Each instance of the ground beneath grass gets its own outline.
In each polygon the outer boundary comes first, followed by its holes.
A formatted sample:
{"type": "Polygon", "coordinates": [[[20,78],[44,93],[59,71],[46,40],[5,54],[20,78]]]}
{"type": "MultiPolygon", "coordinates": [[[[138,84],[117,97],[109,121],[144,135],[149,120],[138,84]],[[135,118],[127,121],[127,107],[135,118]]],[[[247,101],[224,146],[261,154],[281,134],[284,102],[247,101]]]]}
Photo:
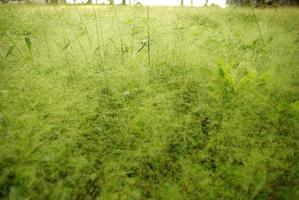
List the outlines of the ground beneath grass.
{"type": "Polygon", "coordinates": [[[0,6],[0,198],[7,199],[192,199],[299,199],[299,38],[299,8],[259,9],[254,11],[246,8],[150,8],[149,25],[145,7],[44,6],[0,6]],[[150,56],[148,52],[148,24],[150,36],[150,56]]]}

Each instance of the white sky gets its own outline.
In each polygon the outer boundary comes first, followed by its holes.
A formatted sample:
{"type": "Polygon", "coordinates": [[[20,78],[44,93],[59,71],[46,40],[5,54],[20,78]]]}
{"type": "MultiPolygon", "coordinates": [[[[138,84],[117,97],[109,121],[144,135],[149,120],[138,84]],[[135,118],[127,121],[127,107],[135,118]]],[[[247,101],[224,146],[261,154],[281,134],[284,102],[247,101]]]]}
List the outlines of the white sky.
{"type": "MultiPolygon", "coordinates": [[[[139,2],[144,5],[150,5],[173,6],[179,6],[180,4],[180,0],[131,0],[131,4],[135,4],[138,2],[139,2]]],[[[223,8],[226,7],[226,0],[208,0],[208,5],[215,4],[223,8]]],[[[193,6],[198,6],[200,7],[205,5],[205,1],[207,0],[193,0],[193,6]]],[[[66,2],[70,4],[79,3],[77,4],[85,3],[88,1],[86,0],[65,0],[68,1],[66,2]]],[[[92,3],[95,4],[100,4],[104,3],[105,4],[109,4],[109,1],[107,0],[92,0],[92,3]]],[[[186,6],[190,6],[191,4],[191,0],[184,0],[184,5],[186,6]]],[[[114,0],[115,4],[121,4],[122,0],[114,0]]],[[[126,0],[126,1],[128,4],[130,0],[126,0]]]]}

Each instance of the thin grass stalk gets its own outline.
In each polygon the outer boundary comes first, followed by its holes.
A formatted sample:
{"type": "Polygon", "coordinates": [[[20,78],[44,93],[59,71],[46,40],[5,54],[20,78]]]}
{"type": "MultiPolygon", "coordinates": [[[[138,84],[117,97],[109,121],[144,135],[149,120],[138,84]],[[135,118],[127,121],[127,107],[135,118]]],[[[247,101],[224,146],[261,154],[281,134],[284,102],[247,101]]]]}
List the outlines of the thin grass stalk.
{"type": "Polygon", "coordinates": [[[6,32],[6,35],[9,40],[13,45],[14,46],[15,46],[17,50],[22,57],[24,60],[25,58],[25,57],[21,50],[18,46],[14,41],[11,37],[10,39],[10,37],[6,32]]]}
{"type": "MultiPolygon", "coordinates": [[[[60,15],[57,10],[58,9],[54,8],[55,13],[58,18],[59,19],[60,19],[60,15]]],[[[59,22],[62,27],[66,25],[60,21],[62,20],[57,20],[59,21],[58,24],[59,22]]],[[[69,45],[71,49],[72,53],[74,53],[74,51],[71,45],[72,44],[70,44],[69,45]]],[[[69,40],[69,44],[70,43],[70,38],[68,37],[67,40],[68,42],[69,40]]],[[[68,33],[66,32],[65,31],[65,36],[67,36],[68,36],[68,33]]],[[[66,40],[66,39],[64,36],[64,40],[66,40]]]]}
{"type": "Polygon", "coordinates": [[[147,33],[148,49],[148,66],[150,70],[151,68],[151,51],[150,36],[150,15],[149,6],[147,6],[147,33]]]}
{"type": "MultiPolygon", "coordinates": [[[[37,72],[39,73],[37,74],[40,74],[40,70],[38,66],[36,64],[35,59],[33,55],[32,48],[30,48],[29,51],[30,55],[30,59],[32,63],[33,67],[35,67],[37,72]]],[[[30,37],[29,39],[31,40],[30,37]]]]}
{"type": "Polygon", "coordinates": [[[12,12],[9,8],[6,7],[6,9],[11,16],[16,19],[16,21],[22,32],[22,34],[25,34],[26,33],[22,22],[21,21],[21,20],[18,14],[16,12],[16,14],[12,12]]]}
{"type": "MultiPolygon", "coordinates": [[[[104,62],[105,53],[103,52],[104,54],[102,58],[101,51],[99,33],[98,21],[96,12],[94,4],[93,6],[93,10],[95,22],[96,28],[96,29],[97,46],[99,47],[97,47],[99,54],[100,57],[101,63],[98,63],[98,59],[96,59],[97,61],[97,65],[100,66],[101,66],[104,78],[105,85],[106,89],[107,95],[109,95],[109,86],[107,77],[105,67],[104,65],[105,61],[104,62]]],[[[101,22],[100,23],[100,28],[102,32],[101,22]]],[[[104,47],[104,43],[102,43],[103,45],[103,49],[104,47]]],[[[103,37],[102,40],[103,42],[103,37]]],[[[102,37],[102,34],[101,35],[102,37]]],[[[103,50],[104,52],[104,49],[103,50]]]]}
{"type": "Polygon", "coordinates": [[[95,51],[97,51],[100,53],[98,54],[100,57],[100,59],[103,65],[103,59],[101,54],[101,50],[99,38],[99,32],[98,21],[96,13],[95,7],[93,4],[93,12],[95,21],[96,31],[96,38],[97,46],[95,51]]]}
{"type": "Polygon", "coordinates": [[[131,31],[131,53],[130,51],[131,55],[131,60],[133,58],[133,54],[134,42],[134,31],[135,25],[134,25],[132,30],[131,31]]]}
{"type": "Polygon", "coordinates": [[[93,48],[92,43],[89,32],[85,24],[81,14],[80,13],[76,6],[75,5],[75,9],[77,13],[79,16],[81,23],[83,26],[87,36],[88,41],[89,41],[90,48],[92,51],[93,48]]]}
{"type": "Polygon", "coordinates": [[[115,12],[115,16],[113,17],[115,17],[117,21],[118,33],[120,38],[120,42],[122,57],[122,63],[124,66],[125,58],[125,51],[123,42],[123,38],[121,32],[121,24],[119,20],[119,15],[118,17],[117,9],[115,12]]]}
{"type": "MultiPolygon", "coordinates": [[[[48,35],[46,30],[43,31],[43,32],[45,39],[46,46],[47,50],[47,54],[49,59],[51,58],[49,44],[48,35]]],[[[41,16],[42,16],[40,12],[40,9],[38,12],[38,17],[41,23],[43,23],[42,19],[41,21],[41,16]]]]}
{"type": "Polygon", "coordinates": [[[102,16],[100,15],[99,23],[100,27],[101,39],[102,43],[103,57],[103,62],[106,63],[106,59],[107,51],[105,47],[105,44],[103,31],[102,20],[102,16]]]}
{"type": "Polygon", "coordinates": [[[125,62],[125,50],[122,38],[121,41],[120,40],[121,44],[122,60],[122,63],[124,66],[125,62]]]}
{"type": "Polygon", "coordinates": [[[68,26],[72,33],[75,37],[78,42],[79,45],[83,53],[85,60],[88,61],[87,57],[86,52],[82,44],[77,36],[74,31],[72,27],[69,23],[66,18],[63,9],[62,11],[62,15],[61,15],[67,26],[68,26]]]}
{"type": "Polygon", "coordinates": [[[69,75],[70,78],[71,76],[72,81],[74,79],[73,74],[71,68],[70,62],[69,58],[68,49],[65,49],[65,54],[67,62],[67,66],[69,75]]]}
{"type": "MultiPolygon", "coordinates": [[[[12,18],[16,19],[16,21],[21,30],[21,31],[24,36],[26,32],[25,31],[23,25],[20,20],[20,18],[16,12],[16,14],[8,8],[6,8],[6,9],[11,16],[12,18]]],[[[24,59],[26,59],[25,55],[23,54],[21,50],[18,46],[8,34],[6,34],[11,43],[15,46],[20,54],[23,58],[24,59]]]]}
{"type": "Polygon", "coordinates": [[[265,46],[265,44],[261,30],[259,23],[259,22],[255,13],[254,8],[255,7],[251,6],[251,9],[256,22],[260,37],[261,40],[264,46],[265,46]]]}
{"type": "Polygon", "coordinates": [[[105,56],[106,55],[105,48],[104,37],[102,28],[101,15],[99,19],[99,25],[100,25],[98,28],[98,18],[96,12],[95,7],[93,4],[93,9],[96,27],[97,31],[96,29],[97,39],[97,43],[101,58],[102,62],[102,63],[106,63],[105,56]],[[102,46],[102,47],[101,49],[100,45],[101,47],[100,42],[99,30],[100,30],[102,46]],[[102,56],[101,51],[102,49],[103,54],[102,56]]]}
{"type": "MultiPolygon", "coordinates": [[[[11,10],[7,8],[8,12],[16,19],[18,25],[21,29],[22,32],[24,36],[24,38],[27,44],[26,37],[27,33],[28,35],[27,30],[26,32],[22,22],[21,23],[21,19],[17,12],[14,14],[11,10]]],[[[31,48],[28,48],[30,56],[30,60],[31,60],[33,66],[36,67],[37,67],[34,60],[33,53],[31,48]]],[[[31,39],[32,38],[28,37],[30,41],[31,44],[31,39]]],[[[36,70],[39,72],[39,69],[36,70]]]]}
{"type": "MultiPolygon", "coordinates": [[[[134,30],[136,26],[135,27],[135,23],[134,22],[133,27],[131,30],[131,61],[133,59],[133,55],[134,41],[135,37],[134,36],[134,30]]],[[[137,19],[136,10],[135,8],[134,11],[134,19],[137,19]]]]}
{"type": "Polygon", "coordinates": [[[45,35],[46,45],[48,57],[50,59],[51,58],[49,44],[48,35],[46,31],[44,33],[45,35]]]}

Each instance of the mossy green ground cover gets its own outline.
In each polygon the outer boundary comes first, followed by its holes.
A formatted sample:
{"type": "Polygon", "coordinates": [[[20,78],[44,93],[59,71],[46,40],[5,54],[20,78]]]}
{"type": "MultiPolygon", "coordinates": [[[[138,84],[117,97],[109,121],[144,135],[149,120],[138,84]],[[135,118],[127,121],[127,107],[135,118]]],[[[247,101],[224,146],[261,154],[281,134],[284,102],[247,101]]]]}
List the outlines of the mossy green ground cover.
{"type": "Polygon", "coordinates": [[[149,66],[147,45],[137,54],[141,41],[147,39],[148,25],[146,8],[142,7],[22,6],[6,6],[0,5],[0,198],[9,199],[206,199],[298,199],[299,161],[298,141],[299,137],[299,10],[295,8],[263,9],[255,10],[256,18],[251,9],[230,8],[226,9],[210,8],[150,8],[151,62],[149,66]]]}

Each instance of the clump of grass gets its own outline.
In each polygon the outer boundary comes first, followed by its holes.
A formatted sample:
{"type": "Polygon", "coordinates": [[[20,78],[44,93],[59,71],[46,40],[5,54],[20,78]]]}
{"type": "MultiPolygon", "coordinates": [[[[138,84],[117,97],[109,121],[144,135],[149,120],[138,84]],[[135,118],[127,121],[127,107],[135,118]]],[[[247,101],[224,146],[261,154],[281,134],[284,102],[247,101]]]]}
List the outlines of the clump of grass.
{"type": "Polygon", "coordinates": [[[298,199],[298,113],[299,86],[298,53],[298,9],[279,8],[275,15],[272,9],[256,9],[254,17],[250,8],[221,9],[215,8],[168,8],[84,6],[18,6],[5,5],[0,8],[0,198],[7,199],[207,199],[298,199]],[[257,29],[256,19],[263,25],[261,35],[257,29]],[[144,41],[140,48],[139,41],[144,41]]]}

